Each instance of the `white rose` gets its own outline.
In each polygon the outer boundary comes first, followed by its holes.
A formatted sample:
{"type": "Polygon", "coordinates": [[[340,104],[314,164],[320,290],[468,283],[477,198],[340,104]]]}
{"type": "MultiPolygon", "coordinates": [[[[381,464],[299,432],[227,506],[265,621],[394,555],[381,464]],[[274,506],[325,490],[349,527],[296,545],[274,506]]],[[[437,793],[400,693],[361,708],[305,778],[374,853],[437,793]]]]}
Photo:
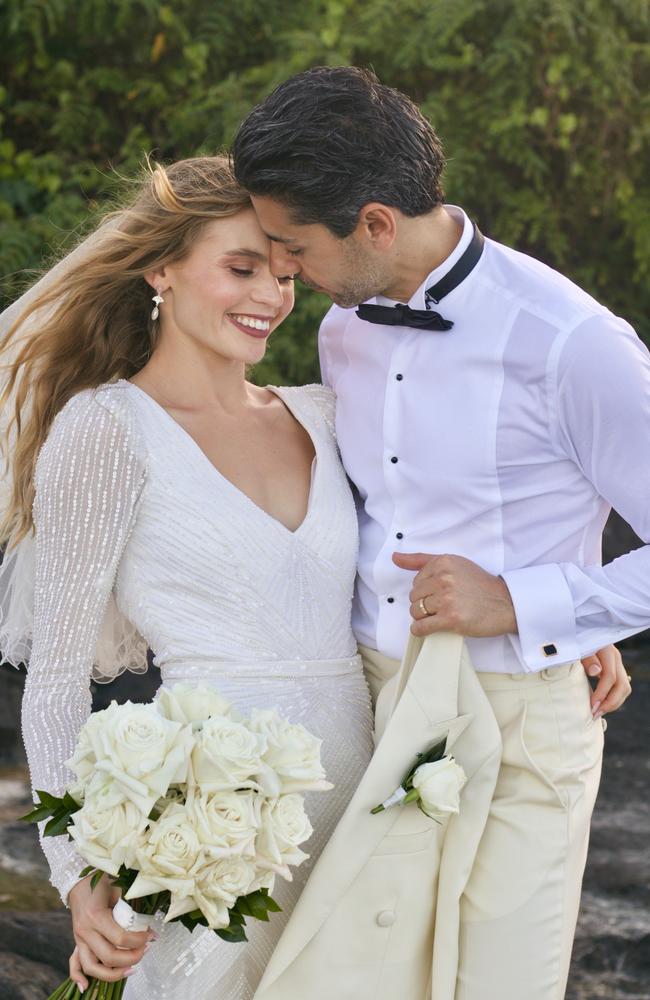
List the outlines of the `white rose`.
{"type": "Polygon", "coordinates": [[[222,858],[210,862],[197,869],[195,877],[195,887],[193,895],[197,906],[202,912],[212,929],[226,927],[230,921],[228,910],[234,905],[238,898],[245,895],[250,891],[257,874],[255,866],[241,856],[222,858]]]}
{"type": "Polygon", "coordinates": [[[105,771],[96,770],[85,786],[85,793],[84,802],[92,800],[95,810],[100,811],[105,811],[129,800],[125,797],[121,789],[105,771]]]}
{"type": "Polygon", "coordinates": [[[198,795],[188,807],[192,823],[203,846],[206,854],[215,859],[235,855],[255,856],[255,839],[261,820],[261,805],[259,793],[252,791],[242,791],[228,790],[209,794],[198,795]]]}
{"type": "Polygon", "coordinates": [[[67,830],[75,841],[79,852],[86,861],[102,871],[114,876],[118,875],[121,865],[132,867],[135,856],[135,847],[138,837],[146,827],[148,820],[131,801],[115,803],[112,798],[113,793],[109,785],[97,794],[87,797],[82,808],[73,815],[72,825],[67,830]]]}
{"type": "Polygon", "coordinates": [[[259,891],[261,889],[266,889],[272,897],[275,884],[275,880],[276,876],[274,872],[270,870],[261,870],[258,868],[254,879],[248,891],[253,892],[259,891]]]}
{"type": "Polygon", "coordinates": [[[85,787],[95,773],[95,768],[97,759],[95,749],[97,745],[101,743],[100,731],[106,724],[110,725],[110,719],[114,714],[114,707],[117,703],[113,702],[108,708],[102,711],[91,714],[87,721],[80,731],[72,758],[65,762],[66,766],[76,774],[77,782],[73,785],[78,802],[80,794],[85,794],[85,787]]]}
{"type": "Polygon", "coordinates": [[[77,781],[70,785],[68,785],[66,791],[75,801],[78,805],[82,805],[86,796],[87,781],[82,782],[77,780],[77,781]]]}
{"type": "Polygon", "coordinates": [[[152,824],[146,834],[142,835],[136,849],[136,865],[140,873],[126,894],[125,899],[133,899],[165,890],[170,891],[176,900],[186,900],[186,906],[178,912],[188,912],[194,909],[192,898],[194,887],[194,867],[201,861],[201,845],[195,830],[189,821],[185,808],[177,803],[171,803],[159,819],[152,824]]]}
{"type": "Polygon", "coordinates": [[[445,756],[438,761],[427,763],[418,767],[413,777],[413,786],[418,792],[420,797],[419,804],[421,809],[431,818],[441,821],[451,814],[459,813],[460,799],[460,793],[467,780],[463,768],[457,764],[453,757],[445,756]]]}
{"type": "Polygon", "coordinates": [[[310,837],[313,830],[305,810],[303,797],[298,794],[282,795],[276,802],[266,802],[262,807],[262,824],[256,841],[257,861],[260,868],[275,872],[291,882],[292,878],[289,865],[298,866],[310,856],[299,849],[298,845],[310,837]]]}
{"type": "Polygon", "coordinates": [[[196,686],[185,683],[180,683],[170,687],[161,687],[158,692],[154,703],[161,714],[167,719],[185,724],[191,723],[199,724],[213,716],[224,716],[233,717],[234,713],[231,703],[221,696],[216,689],[206,686],[196,686]]]}
{"type": "Polygon", "coordinates": [[[196,744],[192,756],[194,778],[203,793],[213,792],[241,787],[256,787],[255,777],[259,774],[262,764],[262,756],[266,749],[266,741],[264,737],[251,731],[246,725],[223,717],[212,717],[205,722],[200,732],[195,735],[196,744]]]}
{"type": "Polygon", "coordinates": [[[270,710],[254,710],[251,716],[250,729],[265,736],[267,743],[267,749],[264,755],[264,762],[271,771],[266,770],[261,778],[261,782],[268,795],[275,797],[283,793],[313,790],[326,790],[334,787],[326,781],[320,755],[322,740],[318,739],[300,724],[291,724],[275,710],[270,710]]]}
{"type": "Polygon", "coordinates": [[[171,783],[183,782],[186,778],[193,741],[190,727],[163,718],[152,704],[134,704],[129,702],[119,705],[114,701],[106,710],[93,714],[83,728],[74,755],[66,764],[77,776],[79,783],[86,784],[91,780],[93,772],[100,771],[110,776],[125,798],[129,799],[144,813],[148,813],[157,799],[166,793],[171,783]]]}

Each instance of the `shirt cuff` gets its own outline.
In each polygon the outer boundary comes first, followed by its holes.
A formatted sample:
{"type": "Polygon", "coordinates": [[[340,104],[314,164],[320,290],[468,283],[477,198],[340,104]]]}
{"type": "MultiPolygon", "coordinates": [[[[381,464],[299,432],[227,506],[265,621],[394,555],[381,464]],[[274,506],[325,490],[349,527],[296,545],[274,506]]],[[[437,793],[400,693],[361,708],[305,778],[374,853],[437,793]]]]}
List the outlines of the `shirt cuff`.
{"type": "Polygon", "coordinates": [[[547,564],[508,571],[501,574],[510,592],[518,625],[518,635],[510,637],[526,672],[534,672],[573,661],[580,658],[577,638],[575,612],[572,594],[562,570],[555,564],[547,564]]]}

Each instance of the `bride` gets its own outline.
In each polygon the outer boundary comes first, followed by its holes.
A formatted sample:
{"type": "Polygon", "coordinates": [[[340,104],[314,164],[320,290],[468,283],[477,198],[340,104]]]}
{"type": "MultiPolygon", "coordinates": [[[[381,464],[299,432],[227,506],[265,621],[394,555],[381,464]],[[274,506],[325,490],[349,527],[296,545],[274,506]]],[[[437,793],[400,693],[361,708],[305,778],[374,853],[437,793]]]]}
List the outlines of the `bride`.
{"type": "Polygon", "coordinates": [[[349,620],[357,553],[356,512],[333,436],[333,397],[322,386],[259,388],[246,380],[246,368],[262,359],[270,336],[293,307],[292,276],[277,278],[270,272],[269,249],[246,194],[235,182],[224,157],[188,159],[149,173],[132,203],[105,222],[92,239],[36,288],[0,345],[5,377],[2,410],[16,417],[4,429],[8,490],[1,533],[9,548],[0,575],[3,614],[0,647],[11,662],[30,658],[23,705],[23,730],[33,785],[60,794],[71,777],[64,767],[90,709],[90,678],[107,681],[125,669],[146,670],[146,647],[152,648],[165,685],[183,680],[213,683],[240,708],[275,706],[294,722],[302,722],[323,740],[323,763],[335,791],[306,800],[314,832],[306,846],[311,858],[273,892],[283,909],[266,924],[250,922],[248,944],[225,944],[212,931],[167,924],[158,940],[122,930],[110,915],[117,893],[104,881],[92,895],[73,844],[60,838],[42,840],[54,883],[71,910],[76,945],[70,973],[83,989],[90,974],[111,982],[128,975],[127,1000],[151,998],[249,1000],[313,865],[362,775],[372,751],[370,702],[349,620]]]}

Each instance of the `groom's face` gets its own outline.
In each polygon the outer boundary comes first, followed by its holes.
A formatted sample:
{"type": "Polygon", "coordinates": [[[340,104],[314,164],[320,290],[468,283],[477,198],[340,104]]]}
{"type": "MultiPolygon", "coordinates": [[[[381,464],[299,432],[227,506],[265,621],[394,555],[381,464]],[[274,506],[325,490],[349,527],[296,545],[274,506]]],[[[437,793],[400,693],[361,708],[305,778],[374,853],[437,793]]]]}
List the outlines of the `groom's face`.
{"type": "Polygon", "coordinates": [[[325,294],[335,303],[345,308],[350,308],[380,293],[387,286],[386,264],[364,244],[363,238],[355,231],[347,238],[338,238],[323,224],[298,225],[293,221],[289,209],[282,203],[268,196],[252,195],[252,202],[262,229],[272,241],[271,270],[277,276],[293,274],[306,286],[325,294]]]}

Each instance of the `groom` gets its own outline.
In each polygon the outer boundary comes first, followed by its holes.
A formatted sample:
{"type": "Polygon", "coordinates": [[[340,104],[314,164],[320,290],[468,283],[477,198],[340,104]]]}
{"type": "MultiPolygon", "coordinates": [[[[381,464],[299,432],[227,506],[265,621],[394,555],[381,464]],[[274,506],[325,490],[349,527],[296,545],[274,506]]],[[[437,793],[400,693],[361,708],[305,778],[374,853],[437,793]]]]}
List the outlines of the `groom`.
{"type": "Polygon", "coordinates": [[[562,276],[533,259],[486,238],[460,208],[443,204],[441,142],[411,100],[356,67],[317,68],[287,80],[247,117],[236,138],[232,152],[237,179],[251,192],[260,223],[273,242],[274,274],[296,273],[305,285],[326,293],[335,303],[323,321],[319,338],[323,379],[337,395],[337,433],[344,465],[359,495],[361,542],[353,623],[374,693],[397,669],[409,625],[418,636],[448,630],[465,636],[472,661],[501,730],[503,753],[490,813],[462,901],[456,1000],[560,1000],[564,995],[602,749],[602,715],[620,705],[630,690],[622,664],[611,650],[591,666],[602,675],[591,699],[580,657],[650,626],[650,545],[600,567],[600,534],[613,505],[646,541],[650,538],[650,357],[630,327],[562,276]]]}

